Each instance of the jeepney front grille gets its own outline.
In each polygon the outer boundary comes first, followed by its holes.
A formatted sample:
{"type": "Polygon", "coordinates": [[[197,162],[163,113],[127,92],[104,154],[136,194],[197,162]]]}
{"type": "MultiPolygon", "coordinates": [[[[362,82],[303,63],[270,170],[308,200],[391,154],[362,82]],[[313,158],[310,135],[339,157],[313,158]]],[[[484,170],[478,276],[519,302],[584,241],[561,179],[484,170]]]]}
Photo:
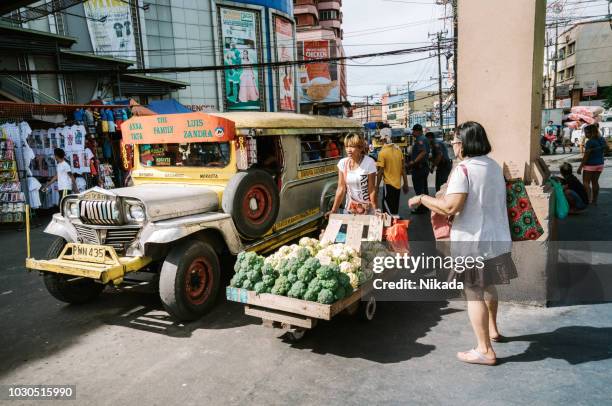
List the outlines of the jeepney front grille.
{"type": "Polygon", "coordinates": [[[108,228],[102,229],[97,229],[82,225],[74,224],[75,228],[77,232],[80,242],[99,245],[99,244],[111,246],[116,250],[118,254],[124,254],[127,247],[135,241],[140,230],[140,228],[116,228],[112,229],[108,228]]]}
{"type": "Polygon", "coordinates": [[[120,224],[120,213],[117,201],[97,201],[83,200],[79,202],[79,210],[81,221],[87,224],[110,225],[115,225],[120,224]]]}
{"type": "Polygon", "coordinates": [[[75,228],[78,234],[80,240],[84,243],[97,245],[101,243],[97,230],[79,225],[75,224],[75,228]]]}

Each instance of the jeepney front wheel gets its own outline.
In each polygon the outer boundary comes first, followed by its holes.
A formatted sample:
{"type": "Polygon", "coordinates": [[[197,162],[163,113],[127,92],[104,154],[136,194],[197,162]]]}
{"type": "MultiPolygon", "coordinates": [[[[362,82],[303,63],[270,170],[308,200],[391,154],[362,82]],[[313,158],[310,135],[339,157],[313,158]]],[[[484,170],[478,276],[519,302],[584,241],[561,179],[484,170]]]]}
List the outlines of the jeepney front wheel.
{"type": "MultiPolygon", "coordinates": [[[[68,303],[75,304],[81,304],[89,302],[97,298],[105,288],[105,285],[98,283],[91,279],[52,273],[45,273],[43,278],[45,286],[49,293],[58,300],[68,303]]],[[[60,237],[52,242],[47,252],[46,259],[57,259],[67,242],[60,237]]]]}
{"type": "Polygon", "coordinates": [[[218,256],[210,245],[201,241],[189,240],[171,249],[162,266],[159,282],[159,291],[161,300],[165,308],[171,316],[180,321],[192,321],[198,319],[210,310],[216,301],[220,285],[220,266],[218,256]]]}

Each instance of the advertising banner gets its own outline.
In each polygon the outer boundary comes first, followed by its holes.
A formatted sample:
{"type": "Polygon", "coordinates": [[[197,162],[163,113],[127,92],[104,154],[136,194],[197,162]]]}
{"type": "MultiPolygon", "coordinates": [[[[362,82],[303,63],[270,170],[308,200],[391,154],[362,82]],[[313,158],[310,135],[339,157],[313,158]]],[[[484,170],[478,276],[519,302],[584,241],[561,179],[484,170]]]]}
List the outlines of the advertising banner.
{"type": "Polygon", "coordinates": [[[584,84],[583,89],[583,93],[582,91],[583,96],[597,96],[598,88],[598,82],[599,81],[596,80],[592,81],[585,81],[584,84]]]}
{"type": "Polygon", "coordinates": [[[84,3],[84,8],[90,37],[95,54],[109,56],[136,61],[136,49],[134,33],[129,3],[118,0],[89,0],[84,3]]]}
{"type": "Polygon", "coordinates": [[[134,117],[120,124],[124,144],[156,144],[208,142],[226,142],[234,139],[235,131],[235,125],[233,121],[199,112],[191,113],[146,116],[134,117]]]}
{"type": "MultiPolygon", "coordinates": [[[[219,8],[221,39],[223,50],[224,66],[255,64],[259,63],[258,15],[254,12],[229,8],[219,8]]],[[[262,110],[263,104],[261,86],[258,68],[242,66],[224,71],[225,83],[225,103],[228,111],[237,110],[262,110]]]]}
{"type": "MultiPolygon", "coordinates": [[[[275,25],[276,57],[278,62],[286,62],[294,60],[294,51],[295,44],[293,32],[293,24],[288,20],[282,17],[275,16],[275,25]]],[[[278,97],[278,106],[280,111],[296,111],[295,95],[294,66],[278,67],[277,75],[278,97]]]]}
{"type": "MultiPolygon", "coordinates": [[[[313,63],[299,66],[300,88],[300,103],[340,102],[340,92],[338,76],[338,70],[336,64],[324,63],[313,63]]],[[[334,48],[328,40],[322,40],[320,41],[304,41],[301,46],[303,60],[314,60],[328,58],[335,56],[334,48]]]]}

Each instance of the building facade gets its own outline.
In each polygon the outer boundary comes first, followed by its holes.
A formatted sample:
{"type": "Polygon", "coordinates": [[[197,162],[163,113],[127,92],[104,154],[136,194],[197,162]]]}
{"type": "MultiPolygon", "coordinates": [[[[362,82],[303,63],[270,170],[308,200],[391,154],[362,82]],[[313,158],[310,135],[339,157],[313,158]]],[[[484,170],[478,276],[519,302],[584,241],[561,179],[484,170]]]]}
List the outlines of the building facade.
{"type": "Polygon", "coordinates": [[[365,104],[367,103],[353,103],[352,110],[352,118],[357,121],[363,124],[370,122],[383,122],[382,107],[382,103],[365,104]]]}
{"type": "MultiPolygon", "coordinates": [[[[344,57],[342,22],[341,1],[294,0],[294,13],[297,29],[297,54],[299,60],[307,60],[340,57],[344,57]]],[[[302,113],[341,116],[346,116],[348,104],[347,99],[346,66],[332,63],[318,63],[300,66],[298,70],[300,108],[302,113]]]]}
{"type": "MultiPolygon", "coordinates": [[[[608,20],[580,23],[575,25],[558,36],[558,53],[556,71],[556,87],[553,95],[547,97],[555,99],[555,106],[559,108],[568,108],[572,106],[583,104],[601,104],[603,92],[612,85],[612,69],[610,69],[612,57],[612,32],[608,20]]],[[[551,71],[555,71],[553,62],[551,71]]]]}
{"type": "MultiPolygon", "coordinates": [[[[34,29],[44,34],[66,37],[59,45],[51,47],[67,60],[88,59],[95,68],[96,62],[105,69],[103,75],[60,75],[28,78],[27,83],[61,102],[86,102],[93,99],[110,99],[122,97],[134,97],[143,104],[152,99],[173,97],[193,110],[245,111],[287,111],[294,112],[298,110],[295,66],[242,67],[233,69],[221,68],[230,65],[271,64],[296,60],[297,56],[295,44],[295,29],[292,0],[179,0],[90,0],[65,8],[48,1],[34,3],[29,7],[38,7],[46,12],[41,18],[41,12],[33,17],[17,9],[7,14],[14,17],[12,25],[4,30],[34,29]],[[171,71],[152,74],[129,74],[129,68],[157,68],[171,71]]],[[[0,67],[36,66],[44,68],[65,69],[58,58],[47,52],[29,60],[27,66],[23,61],[6,58],[0,63],[0,67]]],[[[15,79],[3,77],[3,83],[15,79]]],[[[88,65],[81,61],[81,67],[88,65]]]]}

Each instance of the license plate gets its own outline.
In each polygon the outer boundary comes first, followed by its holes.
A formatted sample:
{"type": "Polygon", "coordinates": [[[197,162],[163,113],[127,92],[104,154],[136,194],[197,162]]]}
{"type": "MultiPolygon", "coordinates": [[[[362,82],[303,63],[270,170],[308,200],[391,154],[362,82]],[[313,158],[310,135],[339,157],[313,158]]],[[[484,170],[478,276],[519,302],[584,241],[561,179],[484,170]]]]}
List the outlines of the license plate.
{"type": "Polygon", "coordinates": [[[96,245],[82,244],[73,244],[72,249],[73,259],[77,261],[89,262],[100,263],[104,263],[106,259],[106,248],[101,246],[96,245]]]}

